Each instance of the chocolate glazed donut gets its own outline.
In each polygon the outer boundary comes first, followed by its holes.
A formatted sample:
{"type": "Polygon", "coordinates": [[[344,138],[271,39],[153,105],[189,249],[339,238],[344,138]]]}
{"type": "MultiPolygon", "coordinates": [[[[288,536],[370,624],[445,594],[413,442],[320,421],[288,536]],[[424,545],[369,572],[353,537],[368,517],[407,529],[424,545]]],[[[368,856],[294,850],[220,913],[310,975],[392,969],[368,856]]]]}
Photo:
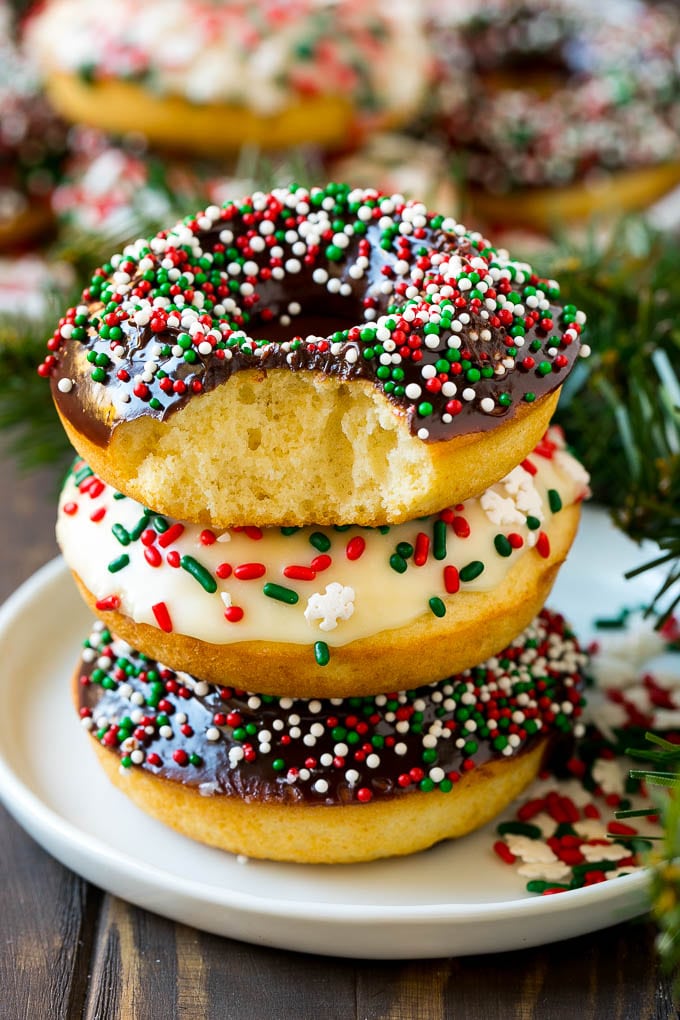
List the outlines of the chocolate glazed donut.
{"type": "Polygon", "coordinates": [[[442,839],[462,835],[487,821],[513,799],[536,775],[553,740],[570,733],[582,709],[582,672],[586,660],[563,617],[545,610],[509,647],[480,666],[416,690],[364,697],[307,700],[256,695],[228,686],[217,686],[171,670],[131,649],[98,623],[87,641],[73,690],[80,715],[109,777],[143,809],[190,837],[233,852],[272,859],[332,863],[367,860],[418,851],[442,839]]]}
{"type": "Polygon", "coordinates": [[[559,287],[491,248],[481,236],[402,198],[330,184],[326,189],[283,189],[203,212],[148,242],[138,241],[95,272],[79,306],[68,311],[51,338],[41,373],[50,377],[58,412],[75,447],[108,482],[162,512],[215,525],[341,523],[377,525],[412,518],[466,498],[498,480],[532,448],[545,430],[559,390],[579,351],[583,313],[558,303],[559,287]]]}

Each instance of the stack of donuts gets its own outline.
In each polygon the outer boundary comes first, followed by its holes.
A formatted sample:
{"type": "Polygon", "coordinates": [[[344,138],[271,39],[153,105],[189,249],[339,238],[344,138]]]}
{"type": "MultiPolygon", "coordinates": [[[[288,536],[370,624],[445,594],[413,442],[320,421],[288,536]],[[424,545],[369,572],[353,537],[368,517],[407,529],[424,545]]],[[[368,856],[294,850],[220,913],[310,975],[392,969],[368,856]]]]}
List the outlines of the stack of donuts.
{"type": "Polygon", "coordinates": [[[58,540],[78,585],[97,618],[73,678],[77,709],[107,775],[143,809],[192,838],[247,856],[303,862],[351,862],[409,853],[470,831],[493,817],[532,780],[555,743],[570,732],[581,710],[583,656],[565,620],[542,607],[575,534],[588,477],[549,422],[563,382],[580,354],[583,313],[560,301],[559,287],[457,223],[400,196],[333,184],[308,190],[294,185],[207,208],[149,240],[136,241],[94,273],[78,304],[60,319],[39,372],[49,379],[58,412],[78,454],[59,501],[58,540]]]}

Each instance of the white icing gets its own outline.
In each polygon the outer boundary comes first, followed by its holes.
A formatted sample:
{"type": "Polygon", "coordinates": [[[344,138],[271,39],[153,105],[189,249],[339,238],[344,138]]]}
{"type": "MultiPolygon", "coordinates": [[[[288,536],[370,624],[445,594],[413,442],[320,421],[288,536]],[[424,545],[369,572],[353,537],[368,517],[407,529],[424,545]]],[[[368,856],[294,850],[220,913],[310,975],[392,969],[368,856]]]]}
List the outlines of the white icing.
{"type": "MultiPolygon", "coordinates": [[[[320,628],[311,624],[319,618],[326,643],[337,646],[411,623],[430,612],[429,599],[456,600],[457,594],[446,595],[445,572],[448,566],[460,571],[473,561],[481,561],[485,568],[477,578],[460,584],[460,592],[489,591],[502,585],[509,570],[523,555],[540,555],[529,547],[539,532],[514,522],[510,532],[521,537],[523,545],[506,557],[497,553],[493,539],[502,532],[482,507],[482,499],[468,499],[454,514],[465,519],[471,531],[468,537],[459,537],[448,524],[445,558],[434,558],[433,527],[439,515],[394,526],[386,532],[353,526],[346,530],[307,527],[285,537],[278,528],[229,530],[207,545],[201,541],[202,528],[187,523],[180,537],[164,546],[162,534],[152,543],[161,564],[153,568],[145,558],[146,547],[140,539],[123,546],[111,530],[116,522],[129,532],[139,523],[145,509],[129,498],[115,499],[113,489],[102,484],[81,493],[71,475],[61,494],[56,536],[66,561],[97,600],[116,594],[120,600],[120,611],[138,623],[158,626],[152,607],[164,602],[170,615],[174,631],[216,644],[261,640],[309,644],[319,639],[320,628]],[[420,566],[409,556],[405,572],[398,573],[389,564],[400,542],[416,547],[419,533],[430,538],[427,560],[420,566]],[[170,558],[192,557],[208,570],[217,583],[216,593],[208,593],[187,570],[170,565],[170,558]],[[300,596],[293,606],[265,595],[262,588],[267,583],[283,586],[300,596]],[[263,575],[247,581],[239,578],[233,568],[256,562],[266,567],[263,575]],[[287,566],[310,568],[315,561],[319,567],[308,580],[291,579],[283,572],[287,566]],[[366,543],[362,555],[355,559],[348,558],[347,547],[353,541],[366,543]],[[107,567],[121,556],[129,556],[129,563],[113,573],[107,567]],[[235,609],[243,609],[243,617],[234,623],[224,618],[235,609]],[[327,553],[318,549],[318,535],[331,541],[327,553]],[[233,572],[217,569],[226,562],[233,572]]],[[[544,520],[544,532],[550,540],[552,516],[548,503],[548,489],[557,490],[565,507],[581,499],[584,489],[558,467],[556,459],[532,454],[535,476],[526,471],[527,483],[515,487],[544,520]]],[[[561,447],[563,440],[557,430],[550,430],[549,438],[561,447]]]]}

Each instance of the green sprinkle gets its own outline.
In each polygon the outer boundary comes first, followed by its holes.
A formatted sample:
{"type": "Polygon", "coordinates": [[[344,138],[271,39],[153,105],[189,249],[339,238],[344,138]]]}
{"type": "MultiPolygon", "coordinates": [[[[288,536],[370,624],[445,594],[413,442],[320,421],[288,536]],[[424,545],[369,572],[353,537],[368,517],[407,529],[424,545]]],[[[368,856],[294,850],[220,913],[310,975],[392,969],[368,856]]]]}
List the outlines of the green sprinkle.
{"type": "Polygon", "coordinates": [[[499,824],[497,828],[498,834],[502,836],[508,834],[523,835],[532,839],[542,839],[542,831],[538,826],[519,821],[508,821],[499,824]]]}
{"type": "Polygon", "coordinates": [[[157,533],[162,534],[168,530],[169,525],[166,519],[159,515],[153,517],[151,522],[153,527],[157,532],[157,533]]]}
{"type": "Polygon", "coordinates": [[[297,526],[284,526],[280,528],[282,536],[288,537],[296,533],[296,532],[301,529],[297,526]]]}
{"type": "Polygon", "coordinates": [[[505,535],[499,533],[494,538],[494,545],[499,555],[505,557],[509,557],[512,553],[512,546],[511,544],[505,535]]]}
{"type": "Polygon", "coordinates": [[[390,567],[396,572],[400,574],[406,572],[408,566],[406,560],[396,552],[390,556],[389,563],[390,567]]]}
{"type": "Polygon", "coordinates": [[[570,886],[558,883],[535,879],[528,882],[526,888],[528,892],[537,893],[542,893],[548,889],[553,889],[568,890],[570,886]]]}
{"type": "Polygon", "coordinates": [[[291,589],[272,582],[267,582],[263,588],[263,592],[266,596],[283,603],[294,605],[298,603],[299,599],[298,593],[291,589]]]}
{"type": "Polygon", "coordinates": [[[184,555],[180,561],[180,566],[190,574],[203,587],[205,591],[212,594],[217,591],[217,582],[210,572],[196,560],[192,556],[184,555]]]}
{"type": "Polygon", "coordinates": [[[534,393],[530,391],[526,393],[525,392],[524,398],[523,398],[525,402],[532,403],[535,401],[536,397],[535,393],[534,393]]]}
{"type": "Polygon", "coordinates": [[[548,495],[549,505],[552,513],[558,513],[562,508],[563,504],[560,496],[557,490],[553,489],[548,489],[548,495]]]}
{"type": "Polygon", "coordinates": [[[405,559],[409,558],[413,555],[414,547],[410,543],[406,542],[399,542],[396,548],[396,552],[405,559]]]}
{"type": "Polygon", "coordinates": [[[115,523],[111,529],[114,536],[121,544],[125,546],[129,545],[131,540],[130,535],[121,523],[115,523]]]}
{"type": "Polygon", "coordinates": [[[447,526],[445,521],[441,519],[437,519],[433,525],[433,555],[435,559],[442,560],[446,558],[447,552],[447,526]]]}
{"type": "Polygon", "coordinates": [[[197,753],[194,752],[189,755],[189,762],[193,765],[197,767],[203,765],[203,758],[197,753]]]}
{"type": "Polygon", "coordinates": [[[314,653],[316,662],[320,666],[326,666],[330,659],[330,652],[327,644],[323,641],[317,641],[314,645],[314,653]]]}
{"type": "Polygon", "coordinates": [[[446,608],[445,604],[441,598],[435,596],[435,597],[430,598],[428,604],[432,612],[436,617],[441,618],[446,615],[446,608]]]}
{"type": "Polygon", "coordinates": [[[540,520],[534,516],[530,515],[526,517],[526,523],[528,528],[533,531],[539,529],[541,524],[540,520]]]}
{"type": "Polygon", "coordinates": [[[469,582],[475,579],[481,575],[485,568],[483,561],[472,561],[459,570],[459,574],[460,580],[464,582],[469,582]]]}
{"type": "Polygon", "coordinates": [[[321,532],[315,532],[310,535],[309,540],[310,544],[319,551],[323,553],[327,552],[331,546],[331,541],[328,536],[321,532]]]}
{"type": "Polygon", "coordinates": [[[284,759],[278,758],[272,762],[272,767],[274,771],[282,771],[286,767],[284,759]]]}
{"type": "Polygon", "coordinates": [[[149,514],[145,512],[142,516],[129,532],[130,539],[133,541],[137,541],[140,537],[143,531],[147,528],[149,521],[149,514]]]}
{"type": "Polygon", "coordinates": [[[128,555],[124,553],[110,562],[108,565],[108,571],[112,573],[116,573],[128,565],[130,561],[130,559],[128,555]]]}

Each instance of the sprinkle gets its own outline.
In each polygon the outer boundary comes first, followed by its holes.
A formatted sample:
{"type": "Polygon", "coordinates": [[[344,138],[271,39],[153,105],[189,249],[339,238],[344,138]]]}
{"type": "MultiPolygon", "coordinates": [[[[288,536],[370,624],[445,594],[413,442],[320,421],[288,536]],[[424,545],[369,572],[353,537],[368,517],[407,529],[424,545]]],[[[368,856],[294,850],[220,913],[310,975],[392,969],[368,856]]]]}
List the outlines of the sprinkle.
{"type": "Polygon", "coordinates": [[[165,529],[158,539],[158,543],[162,548],[166,548],[178,540],[185,530],[184,525],[178,522],[176,522],[165,529]]]}
{"type": "Polygon", "coordinates": [[[314,654],[317,664],[322,667],[327,665],[330,660],[330,652],[327,644],[323,641],[317,641],[314,645],[314,654]]]}
{"type": "Polygon", "coordinates": [[[346,556],[349,561],[356,561],[361,557],[365,549],[366,545],[365,539],[360,536],[356,536],[348,541],[346,548],[346,556]]]}
{"type": "Polygon", "coordinates": [[[116,523],[112,526],[111,530],[116,539],[123,545],[126,546],[130,544],[131,539],[127,530],[120,523],[116,523]]]}
{"type": "Polygon", "coordinates": [[[114,595],[107,596],[96,601],[95,606],[97,610],[104,611],[115,611],[119,609],[121,604],[119,596],[112,594],[114,595]]]}
{"type": "Polygon", "coordinates": [[[461,581],[466,582],[471,582],[481,575],[485,568],[484,562],[478,561],[472,561],[462,568],[459,572],[461,581]]]}
{"type": "Polygon", "coordinates": [[[253,563],[245,563],[234,567],[233,572],[235,577],[240,580],[251,580],[258,579],[266,574],[266,566],[261,563],[251,562],[253,563]]]}
{"type": "Polygon", "coordinates": [[[118,572],[129,564],[130,560],[129,556],[126,554],[121,554],[120,556],[108,563],[108,572],[114,573],[118,572]]]}
{"type": "Polygon", "coordinates": [[[446,604],[437,596],[430,598],[428,604],[432,612],[436,617],[441,618],[446,615],[446,604]]]}
{"type": "Polygon", "coordinates": [[[160,629],[167,633],[172,633],[173,627],[171,617],[165,602],[160,602],[155,604],[151,607],[155,618],[160,629]]]}
{"type": "Polygon", "coordinates": [[[547,494],[550,508],[553,514],[559,512],[562,508],[562,501],[559,492],[554,489],[549,489],[547,494]]]}
{"type": "Polygon", "coordinates": [[[280,602],[290,605],[294,605],[298,603],[299,599],[298,593],[291,589],[268,581],[263,587],[263,591],[266,596],[280,602]]]}
{"type": "Polygon", "coordinates": [[[214,593],[217,589],[217,583],[214,578],[207,569],[191,556],[185,555],[181,557],[180,566],[192,576],[201,586],[207,593],[214,593]]]}
{"type": "Polygon", "coordinates": [[[435,559],[442,560],[446,558],[447,552],[447,529],[446,522],[441,519],[436,519],[433,525],[433,554],[435,559]]]}
{"type": "Polygon", "coordinates": [[[551,552],[550,543],[548,536],[543,530],[539,534],[535,547],[538,553],[544,558],[548,558],[551,552]]]}
{"type": "Polygon", "coordinates": [[[321,532],[314,532],[310,535],[309,540],[310,544],[320,552],[327,553],[331,546],[331,542],[327,535],[321,532]]]}

